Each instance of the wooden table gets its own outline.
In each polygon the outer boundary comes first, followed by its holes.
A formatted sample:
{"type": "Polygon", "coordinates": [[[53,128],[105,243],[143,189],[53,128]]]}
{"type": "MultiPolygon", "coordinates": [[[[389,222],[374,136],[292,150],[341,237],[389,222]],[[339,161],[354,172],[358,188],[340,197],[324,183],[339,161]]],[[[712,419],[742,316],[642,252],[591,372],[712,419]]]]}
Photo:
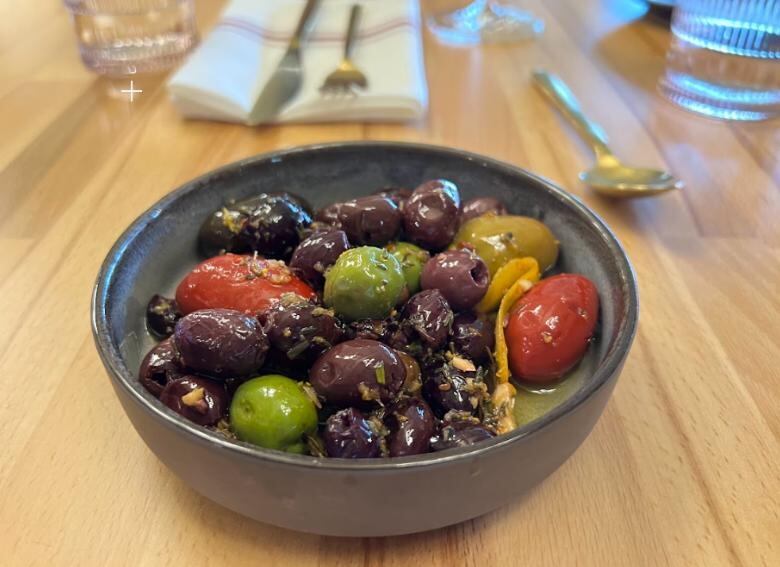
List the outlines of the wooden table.
{"type": "MultiPolygon", "coordinates": [[[[107,95],[107,85],[80,67],[70,25],[59,0],[5,3],[0,9],[0,399],[0,563],[4,565],[155,565],[424,566],[481,565],[780,565],[780,449],[780,128],[775,124],[743,125],[716,123],[688,114],[659,99],[654,89],[670,34],[661,24],[642,17],[643,4],[624,0],[525,0],[547,23],[546,35],[535,44],[467,49],[444,48],[426,35],[426,58],[432,105],[427,120],[408,125],[308,125],[258,129],[181,120],[168,101],[160,80],[141,80],[142,93],[133,104],[107,95]],[[217,166],[264,151],[307,143],[344,139],[412,140],[461,147],[521,165],[561,184],[602,214],[623,241],[636,267],[641,289],[642,316],[639,334],[612,401],[592,435],[570,461],[522,501],[482,518],[432,533],[386,539],[346,540],[304,535],[251,522],[200,497],[171,474],[145,447],[122,412],[93,347],[89,324],[90,292],[100,261],[127,223],[176,185],[217,166]],[[597,197],[578,182],[576,173],[590,163],[592,156],[529,83],[529,71],[541,65],[563,75],[627,160],[670,168],[688,184],[685,191],[653,200],[616,202],[597,197]]],[[[199,21],[206,30],[216,18],[219,2],[199,2],[199,21]]],[[[426,2],[425,12],[454,5],[454,1],[426,2]]]]}

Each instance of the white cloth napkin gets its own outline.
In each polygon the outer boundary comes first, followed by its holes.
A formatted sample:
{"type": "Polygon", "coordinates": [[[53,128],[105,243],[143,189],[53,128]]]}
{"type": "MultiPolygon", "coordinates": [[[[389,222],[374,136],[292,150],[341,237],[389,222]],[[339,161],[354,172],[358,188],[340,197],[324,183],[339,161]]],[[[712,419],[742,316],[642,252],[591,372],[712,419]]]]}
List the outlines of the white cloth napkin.
{"type": "MultiPolygon", "coordinates": [[[[341,59],[349,12],[354,0],[323,0],[314,18],[309,36],[302,49],[303,84],[300,92],[280,113],[277,122],[376,121],[404,121],[417,119],[424,115],[428,103],[421,36],[419,7],[416,0],[362,0],[363,8],[353,55],[354,62],[367,76],[368,88],[352,98],[323,97],[319,90],[326,76],[335,69],[341,59]]],[[[224,11],[218,24],[188,60],[170,79],[168,86],[174,105],[187,117],[245,123],[255,101],[283,55],[304,6],[304,0],[233,0],[224,11]]]]}

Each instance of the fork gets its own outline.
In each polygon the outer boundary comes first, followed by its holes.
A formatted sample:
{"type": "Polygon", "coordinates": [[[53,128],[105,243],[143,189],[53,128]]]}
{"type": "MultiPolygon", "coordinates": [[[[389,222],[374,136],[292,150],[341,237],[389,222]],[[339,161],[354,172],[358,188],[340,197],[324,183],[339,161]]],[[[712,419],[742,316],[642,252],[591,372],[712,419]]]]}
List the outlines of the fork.
{"type": "Polygon", "coordinates": [[[348,27],[345,40],[343,57],[337,69],[328,75],[319,91],[324,95],[354,94],[354,87],[366,88],[368,84],[367,78],[355,65],[351,59],[352,52],[357,30],[357,26],[363,7],[359,4],[354,4],[351,8],[348,27]]]}

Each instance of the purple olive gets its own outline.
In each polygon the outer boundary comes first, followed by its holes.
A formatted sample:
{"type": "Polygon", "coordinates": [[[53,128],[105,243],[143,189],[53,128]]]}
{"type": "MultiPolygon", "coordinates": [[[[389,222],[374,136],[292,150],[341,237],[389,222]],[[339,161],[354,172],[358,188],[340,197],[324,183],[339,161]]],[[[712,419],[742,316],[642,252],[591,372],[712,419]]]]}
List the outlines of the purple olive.
{"type": "Polygon", "coordinates": [[[349,241],[357,245],[383,246],[395,238],[401,228],[401,214],[396,204],[389,199],[376,195],[372,195],[355,199],[342,204],[339,213],[339,219],[342,227],[346,233],[349,241]]]}
{"type": "Polygon", "coordinates": [[[395,349],[403,349],[408,346],[409,340],[407,336],[404,332],[400,321],[393,317],[385,319],[363,319],[351,322],[348,326],[347,330],[347,334],[350,339],[367,339],[379,341],[395,349]]]}
{"type": "Polygon", "coordinates": [[[446,342],[453,319],[453,313],[447,301],[439,290],[432,289],[422,291],[411,297],[402,310],[401,319],[404,330],[412,340],[420,340],[427,346],[433,349],[440,349],[446,342]]]}
{"type": "Polygon", "coordinates": [[[405,366],[396,352],[389,347],[377,341],[365,339],[354,339],[339,344],[326,352],[316,360],[309,373],[309,380],[317,393],[325,399],[328,404],[339,406],[365,406],[377,401],[384,403],[391,401],[398,393],[402,387],[405,379],[405,366]]]}
{"type": "Polygon", "coordinates": [[[265,195],[257,201],[237,235],[237,243],[240,248],[257,252],[268,258],[287,260],[295,248],[299,244],[302,230],[311,223],[311,217],[298,203],[283,195],[265,195]]]}
{"type": "Polygon", "coordinates": [[[184,366],[198,373],[221,379],[232,377],[249,375],[262,367],[269,347],[268,340],[259,322],[254,318],[238,311],[226,309],[206,309],[193,312],[180,319],[175,327],[174,340],[184,366]]]}
{"type": "Polygon", "coordinates": [[[179,354],[173,341],[171,338],[162,341],[153,347],[147,354],[140,365],[139,374],[139,380],[146,389],[156,397],[159,397],[165,386],[171,381],[180,378],[184,373],[179,358],[179,354]]]}
{"type": "Polygon", "coordinates": [[[480,301],[488,289],[490,277],[487,266],[478,255],[469,250],[449,250],[438,254],[426,262],[421,274],[421,289],[438,289],[454,310],[459,311],[470,309],[480,301]]]}
{"type": "Polygon", "coordinates": [[[310,224],[306,227],[301,230],[301,241],[311,237],[317,234],[329,232],[337,229],[337,227],[332,226],[332,225],[315,220],[310,224]]]}
{"type": "Polygon", "coordinates": [[[173,333],[176,322],[182,315],[175,300],[156,294],[150,300],[147,306],[146,315],[147,326],[151,333],[156,336],[162,338],[168,337],[173,333]]]}
{"type": "Polygon", "coordinates": [[[387,321],[383,319],[358,319],[360,320],[349,322],[347,329],[347,334],[350,340],[355,339],[364,339],[382,341],[387,331],[387,321]]]}
{"type": "Polygon", "coordinates": [[[228,399],[224,384],[206,378],[195,376],[186,376],[167,383],[160,396],[160,401],[176,412],[199,425],[213,425],[227,413],[228,399]]]}
{"type": "Polygon", "coordinates": [[[314,220],[331,226],[337,228],[341,228],[341,219],[340,214],[343,203],[333,203],[321,209],[320,209],[315,213],[314,220]]]}
{"type": "Polygon", "coordinates": [[[484,315],[465,312],[455,316],[451,331],[451,339],[456,351],[475,361],[483,361],[488,359],[495,343],[494,334],[494,327],[484,315]]]}
{"type": "Polygon", "coordinates": [[[438,251],[450,244],[459,226],[460,200],[458,189],[452,182],[445,180],[433,180],[425,183],[416,188],[406,203],[403,210],[403,227],[408,240],[421,247],[431,251],[438,251]]]}
{"type": "Polygon", "coordinates": [[[355,408],[346,408],[332,415],[327,420],[322,435],[322,439],[329,457],[354,459],[359,458],[375,458],[380,456],[381,444],[381,437],[372,423],[365,417],[361,411],[355,408]]]}
{"type": "Polygon", "coordinates": [[[472,414],[476,413],[484,396],[487,392],[486,386],[479,377],[476,371],[461,370],[450,363],[446,363],[427,371],[423,381],[423,394],[439,417],[443,417],[447,412],[453,410],[472,414]]]}
{"type": "Polygon", "coordinates": [[[507,215],[507,210],[503,203],[494,197],[478,197],[465,202],[462,208],[460,222],[463,223],[469,220],[486,214],[503,215],[507,215]]]}
{"type": "Polygon", "coordinates": [[[412,190],[400,187],[386,187],[373,194],[387,198],[394,202],[402,212],[406,201],[412,196],[412,190]]]}
{"type": "Polygon", "coordinates": [[[464,420],[462,421],[454,421],[450,423],[443,423],[438,434],[431,439],[431,448],[435,451],[440,451],[454,448],[470,446],[483,441],[491,439],[496,435],[480,424],[464,420]]]}
{"type": "Polygon", "coordinates": [[[326,232],[319,232],[313,234],[301,242],[295,250],[290,261],[289,266],[293,271],[314,287],[321,289],[324,284],[324,272],[335,263],[341,253],[349,249],[350,244],[344,231],[332,229],[326,232]]]}
{"type": "Polygon", "coordinates": [[[342,340],[344,332],[342,327],[332,311],[308,301],[287,301],[283,298],[262,315],[265,331],[271,346],[289,360],[310,364],[321,354],[342,340]]]}
{"type": "Polygon", "coordinates": [[[387,441],[390,457],[399,457],[419,454],[429,452],[430,448],[430,439],[435,431],[436,427],[434,414],[426,402],[419,398],[406,398],[398,401],[390,407],[385,418],[385,424],[389,430],[387,441]]]}

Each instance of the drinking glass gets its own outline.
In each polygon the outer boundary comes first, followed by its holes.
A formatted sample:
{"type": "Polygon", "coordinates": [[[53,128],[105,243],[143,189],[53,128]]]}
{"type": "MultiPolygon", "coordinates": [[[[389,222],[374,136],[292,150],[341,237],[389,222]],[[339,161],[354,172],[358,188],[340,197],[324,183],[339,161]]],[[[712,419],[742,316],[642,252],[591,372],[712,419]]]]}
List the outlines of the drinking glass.
{"type": "Polygon", "coordinates": [[[432,16],[428,21],[429,28],[439,39],[448,43],[461,44],[469,44],[507,42],[529,39],[541,34],[545,24],[530,13],[515,6],[500,3],[494,0],[475,0],[462,9],[432,16]]]}
{"type": "Polygon", "coordinates": [[[120,76],[163,71],[177,64],[197,43],[197,34],[192,0],[63,0],[70,12],[77,38],[81,58],[87,68],[102,75],[120,76]]]}
{"type": "Polygon", "coordinates": [[[677,0],[672,22],[673,39],[667,58],[666,71],[659,84],[660,92],[670,100],[687,109],[715,118],[735,120],[760,120],[780,116],[780,0],[677,0]]]}

